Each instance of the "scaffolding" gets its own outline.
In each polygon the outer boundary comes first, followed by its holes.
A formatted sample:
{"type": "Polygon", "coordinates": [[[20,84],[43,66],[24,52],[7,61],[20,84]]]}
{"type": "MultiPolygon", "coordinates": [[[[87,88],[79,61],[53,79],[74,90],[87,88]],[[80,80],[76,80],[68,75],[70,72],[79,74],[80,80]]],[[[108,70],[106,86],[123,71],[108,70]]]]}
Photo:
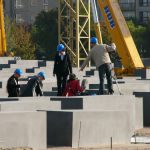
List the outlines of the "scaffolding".
{"type": "Polygon", "coordinates": [[[74,66],[78,67],[79,68],[81,64],[86,58],[90,49],[90,0],[58,0],[58,31],[59,43],[61,43],[65,45],[67,51],[70,55],[72,59],[74,66]]]}

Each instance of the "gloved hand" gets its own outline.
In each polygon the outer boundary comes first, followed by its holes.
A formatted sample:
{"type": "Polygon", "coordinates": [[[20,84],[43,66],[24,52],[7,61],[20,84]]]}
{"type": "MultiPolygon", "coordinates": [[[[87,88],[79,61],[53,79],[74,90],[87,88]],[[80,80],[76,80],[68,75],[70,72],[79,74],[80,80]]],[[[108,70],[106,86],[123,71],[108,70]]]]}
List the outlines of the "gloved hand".
{"type": "Polygon", "coordinates": [[[113,44],[112,42],[111,47],[116,50],[116,46],[114,42],[113,44]]]}

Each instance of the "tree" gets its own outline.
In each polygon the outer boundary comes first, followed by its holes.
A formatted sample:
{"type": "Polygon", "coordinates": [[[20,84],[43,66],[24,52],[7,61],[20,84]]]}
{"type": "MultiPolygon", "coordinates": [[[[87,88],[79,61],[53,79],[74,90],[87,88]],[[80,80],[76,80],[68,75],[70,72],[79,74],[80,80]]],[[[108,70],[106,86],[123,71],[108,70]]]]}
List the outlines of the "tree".
{"type": "Polygon", "coordinates": [[[143,25],[139,25],[135,23],[131,20],[127,22],[128,26],[133,38],[138,50],[139,50],[139,52],[142,56],[143,57],[150,57],[150,52],[148,50],[150,46],[150,41],[149,43],[150,37],[150,27],[148,26],[143,25]]]}
{"type": "Polygon", "coordinates": [[[58,43],[58,23],[57,18],[58,13],[57,9],[54,9],[47,12],[43,11],[37,16],[34,24],[32,28],[32,38],[34,42],[36,45],[36,50],[37,58],[40,59],[41,59],[41,53],[47,59],[53,59],[56,51],[56,47],[58,43]],[[39,57],[38,55],[39,53],[39,57]]]}
{"type": "Polygon", "coordinates": [[[35,59],[35,47],[32,41],[31,40],[31,36],[29,32],[28,32],[24,26],[20,25],[19,26],[15,25],[13,28],[13,34],[12,36],[15,42],[14,52],[16,56],[19,56],[24,59],[35,59]]]}
{"type": "Polygon", "coordinates": [[[8,18],[10,17],[6,17],[5,24],[6,37],[7,47],[7,51],[13,51],[14,55],[17,56],[21,57],[23,59],[35,59],[35,45],[34,47],[32,40],[31,42],[31,37],[30,33],[26,28],[26,27],[22,25],[18,25],[14,22],[16,21],[12,21],[8,18]]]}

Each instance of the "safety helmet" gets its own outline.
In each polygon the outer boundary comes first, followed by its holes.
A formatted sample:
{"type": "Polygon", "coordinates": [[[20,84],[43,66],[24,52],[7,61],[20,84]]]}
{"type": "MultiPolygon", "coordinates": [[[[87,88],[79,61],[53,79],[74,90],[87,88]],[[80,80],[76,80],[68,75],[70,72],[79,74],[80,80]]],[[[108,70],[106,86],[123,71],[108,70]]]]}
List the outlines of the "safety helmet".
{"type": "Polygon", "coordinates": [[[91,43],[96,44],[98,43],[98,39],[96,37],[92,37],[90,41],[91,43]]]}
{"type": "Polygon", "coordinates": [[[14,73],[19,75],[20,77],[23,73],[24,72],[20,69],[16,69],[14,72],[14,73]]]}
{"type": "Polygon", "coordinates": [[[44,78],[45,79],[46,78],[46,74],[43,72],[39,72],[38,75],[39,76],[44,78]]]}
{"type": "Polygon", "coordinates": [[[57,49],[58,52],[62,51],[63,49],[64,51],[65,46],[62,44],[58,44],[57,49]]]}

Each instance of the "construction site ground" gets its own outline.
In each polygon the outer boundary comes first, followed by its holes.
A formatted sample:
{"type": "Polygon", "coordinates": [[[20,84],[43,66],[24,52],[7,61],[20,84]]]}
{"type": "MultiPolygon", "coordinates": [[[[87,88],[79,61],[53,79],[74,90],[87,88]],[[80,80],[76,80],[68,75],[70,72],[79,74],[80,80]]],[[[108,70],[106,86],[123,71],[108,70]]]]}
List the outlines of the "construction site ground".
{"type": "MultiPolygon", "coordinates": [[[[146,144],[134,143],[133,144],[121,145],[113,145],[112,143],[112,147],[111,149],[111,145],[104,146],[100,146],[96,148],[78,148],[75,150],[150,150],[150,144],[146,144]]],[[[150,137],[150,128],[146,127],[148,128],[143,128],[135,131],[135,135],[138,136],[146,137],[150,137]]],[[[72,148],[68,147],[50,147],[52,148],[48,148],[48,150],[72,150],[72,148]]]]}

